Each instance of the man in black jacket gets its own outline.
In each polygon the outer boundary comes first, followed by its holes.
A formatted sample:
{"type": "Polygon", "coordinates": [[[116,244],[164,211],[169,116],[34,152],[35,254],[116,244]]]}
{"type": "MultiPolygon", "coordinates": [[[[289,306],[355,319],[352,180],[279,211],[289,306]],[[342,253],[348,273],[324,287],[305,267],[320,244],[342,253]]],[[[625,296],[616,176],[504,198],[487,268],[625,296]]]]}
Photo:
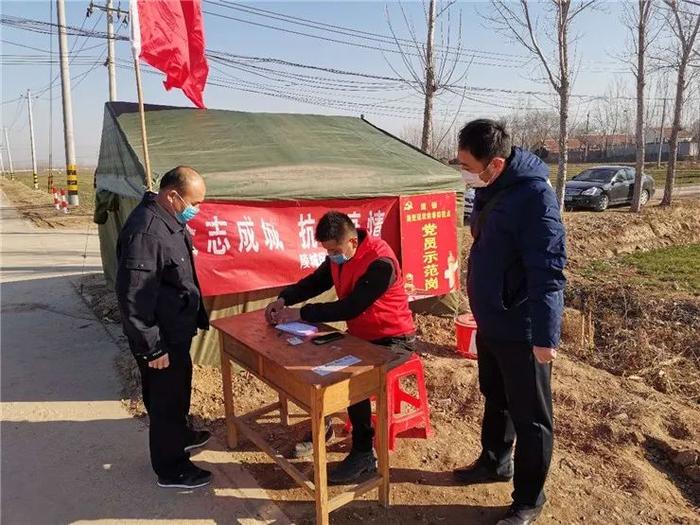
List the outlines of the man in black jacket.
{"type": "Polygon", "coordinates": [[[513,504],[498,525],[530,525],[539,517],[546,501],[544,487],[551,461],[553,446],[553,425],[551,383],[552,361],[557,357],[566,280],[563,272],[566,262],[565,233],[555,193],[549,183],[549,168],[531,152],[510,146],[510,138],[502,123],[481,119],[470,122],[460,131],[458,156],[466,183],[477,188],[471,220],[473,240],[468,262],[467,288],[471,309],[478,327],[476,339],[480,388],[485,400],[481,437],[482,451],[475,462],[454,472],[456,479],[465,484],[514,481],[513,504]]]}
{"type": "Polygon", "coordinates": [[[142,201],[132,212],[121,231],[117,246],[118,267],[115,287],[125,334],[141,374],[144,404],[149,415],[149,442],[151,462],[161,487],[194,488],[210,483],[211,474],[191,463],[188,451],[204,445],[210,438],[209,432],[189,429],[187,419],[190,405],[192,366],[189,350],[192,339],[198,328],[208,329],[208,318],[203,303],[192,257],[192,240],[184,225],[198,213],[198,205],[204,200],[206,188],[203,178],[192,168],[180,166],[166,173],[161,180],[159,194],[147,192],[142,201]]]}

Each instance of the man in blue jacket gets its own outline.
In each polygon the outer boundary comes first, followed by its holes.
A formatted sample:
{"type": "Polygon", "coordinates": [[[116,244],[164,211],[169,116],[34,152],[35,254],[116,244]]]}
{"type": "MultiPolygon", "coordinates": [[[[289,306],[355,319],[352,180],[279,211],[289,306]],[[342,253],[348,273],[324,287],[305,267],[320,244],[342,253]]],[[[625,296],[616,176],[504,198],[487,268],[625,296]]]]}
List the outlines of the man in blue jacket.
{"type": "Polygon", "coordinates": [[[543,490],[551,460],[553,441],[551,382],[551,364],[557,354],[563,305],[565,253],[565,233],[556,196],[550,184],[548,167],[534,154],[510,146],[510,138],[503,125],[486,119],[469,122],[460,132],[458,156],[466,183],[477,188],[471,225],[474,241],[470,252],[467,283],[470,305],[477,324],[477,345],[480,389],[485,398],[480,457],[471,466],[454,470],[455,477],[464,484],[514,481],[513,503],[499,525],[523,525],[533,523],[541,512],[546,499],[543,490]]]}

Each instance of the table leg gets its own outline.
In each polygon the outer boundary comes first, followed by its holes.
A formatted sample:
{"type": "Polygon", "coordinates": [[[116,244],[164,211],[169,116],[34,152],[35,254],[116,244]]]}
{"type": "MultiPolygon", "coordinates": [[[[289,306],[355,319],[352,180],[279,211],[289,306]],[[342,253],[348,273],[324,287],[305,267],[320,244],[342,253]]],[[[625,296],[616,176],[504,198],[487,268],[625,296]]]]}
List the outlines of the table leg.
{"type": "Polygon", "coordinates": [[[378,468],[382,481],[379,487],[379,501],[382,506],[388,507],[390,503],[390,471],[389,466],[388,435],[388,416],[386,390],[386,371],[382,369],[381,374],[379,392],[377,396],[377,401],[376,410],[377,416],[376,420],[377,430],[376,446],[378,458],[378,468]]]}
{"type": "Polygon", "coordinates": [[[221,358],[221,365],[225,414],[225,419],[227,431],[227,444],[229,448],[234,449],[238,446],[238,433],[235,422],[235,411],[233,398],[231,372],[232,373],[230,360],[223,351],[223,340],[220,348],[221,358]]]}
{"type": "Polygon", "coordinates": [[[317,525],[329,525],[329,520],[327,474],[326,441],[325,436],[325,427],[323,414],[324,398],[323,400],[324,391],[319,389],[313,397],[311,410],[312,414],[312,428],[314,455],[314,477],[316,508],[316,521],[317,525]]]}
{"type": "Polygon", "coordinates": [[[280,392],[278,392],[279,397],[280,411],[280,416],[281,424],[287,426],[289,425],[289,407],[288,400],[287,396],[280,392]]]}

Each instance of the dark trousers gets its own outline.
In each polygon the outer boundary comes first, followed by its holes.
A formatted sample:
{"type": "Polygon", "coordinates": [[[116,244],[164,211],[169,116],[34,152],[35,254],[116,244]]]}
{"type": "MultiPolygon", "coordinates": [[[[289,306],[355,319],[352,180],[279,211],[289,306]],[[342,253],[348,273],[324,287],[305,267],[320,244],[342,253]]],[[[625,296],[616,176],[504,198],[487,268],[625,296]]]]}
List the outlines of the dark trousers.
{"type": "Polygon", "coordinates": [[[544,487],[551,460],[553,444],[553,426],[551,384],[551,364],[540,364],[536,361],[530,344],[499,341],[485,338],[477,334],[478,367],[480,389],[485,398],[485,408],[482,427],[482,454],[497,467],[506,465],[511,459],[515,442],[514,467],[514,486],[513,499],[515,503],[531,506],[539,506],[545,502],[544,487]]]}
{"type": "MultiPolygon", "coordinates": [[[[348,407],[348,412],[349,418],[352,424],[352,450],[360,452],[370,452],[373,448],[373,440],[375,433],[371,419],[372,414],[371,401],[367,399],[348,407]]],[[[415,336],[403,336],[399,337],[391,337],[371,342],[375,344],[396,349],[397,353],[402,353],[407,351],[411,352],[415,350],[415,336]]]]}
{"type": "Polygon", "coordinates": [[[150,456],[153,469],[159,477],[173,477],[192,467],[188,453],[184,451],[192,436],[192,432],[188,426],[188,415],[190,407],[192,372],[192,363],[189,351],[189,344],[183,344],[169,352],[170,367],[161,370],[149,368],[147,363],[139,362],[142,383],[143,401],[149,416],[149,442],[150,456]]]}

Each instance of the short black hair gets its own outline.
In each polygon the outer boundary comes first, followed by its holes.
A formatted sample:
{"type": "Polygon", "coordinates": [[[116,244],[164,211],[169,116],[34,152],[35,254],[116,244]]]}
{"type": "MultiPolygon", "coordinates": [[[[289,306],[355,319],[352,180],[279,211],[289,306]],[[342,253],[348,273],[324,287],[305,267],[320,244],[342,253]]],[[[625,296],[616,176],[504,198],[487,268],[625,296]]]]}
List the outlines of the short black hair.
{"type": "Polygon", "coordinates": [[[184,166],[180,165],[172,169],[163,175],[160,181],[159,190],[174,189],[180,193],[185,191],[188,184],[194,177],[199,175],[194,169],[188,166],[184,166]]]}
{"type": "Polygon", "coordinates": [[[357,230],[354,224],[348,215],[338,211],[330,211],[321,218],[317,225],[315,235],[316,241],[321,242],[326,242],[332,240],[338,242],[342,242],[348,234],[356,234],[357,230]]]}
{"type": "Polygon", "coordinates": [[[509,158],[511,149],[511,140],[504,123],[488,119],[478,119],[467,123],[460,131],[458,141],[458,146],[459,150],[466,150],[476,159],[483,162],[489,162],[495,157],[509,158]]]}

